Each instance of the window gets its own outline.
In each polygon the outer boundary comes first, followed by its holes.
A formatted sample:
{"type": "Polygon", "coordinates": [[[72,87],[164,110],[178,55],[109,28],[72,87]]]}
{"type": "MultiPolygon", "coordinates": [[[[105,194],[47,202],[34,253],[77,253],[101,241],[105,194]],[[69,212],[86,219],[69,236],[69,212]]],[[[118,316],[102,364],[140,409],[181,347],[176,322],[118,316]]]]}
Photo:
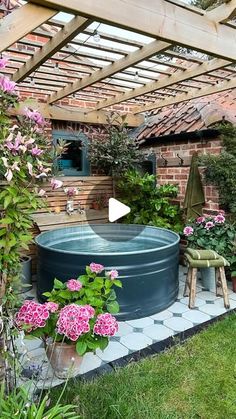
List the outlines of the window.
{"type": "Polygon", "coordinates": [[[58,159],[57,163],[57,167],[60,172],[65,176],[88,176],[90,173],[90,167],[87,155],[88,144],[88,140],[86,136],[82,133],[78,134],[74,134],[67,131],[60,131],[54,130],[52,134],[53,136],[53,141],[56,142],[60,139],[66,141],[67,145],[66,151],[62,154],[60,159],[58,159]]]}

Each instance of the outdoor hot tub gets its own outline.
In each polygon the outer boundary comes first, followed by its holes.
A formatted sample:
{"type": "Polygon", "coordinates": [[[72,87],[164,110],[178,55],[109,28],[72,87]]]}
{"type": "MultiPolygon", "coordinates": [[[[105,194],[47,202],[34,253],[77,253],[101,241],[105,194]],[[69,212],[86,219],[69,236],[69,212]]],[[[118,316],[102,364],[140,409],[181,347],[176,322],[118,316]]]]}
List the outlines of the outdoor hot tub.
{"type": "Polygon", "coordinates": [[[71,278],[76,278],[85,272],[85,266],[93,262],[103,264],[107,270],[118,269],[124,288],[116,288],[117,296],[120,307],[120,312],[117,317],[120,320],[136,319],[157,313],[165,309],[177,299],[178,288],[179,236],[170,230],[148,226],[117,224],[111,224],[92,225],[83,225],[58,229],[42,233],[36,237],[38,252],[37,287],[38,298],[42,301],[42,293],[52,289],[55,276],[62,281],[66,281],[71,278]]]}

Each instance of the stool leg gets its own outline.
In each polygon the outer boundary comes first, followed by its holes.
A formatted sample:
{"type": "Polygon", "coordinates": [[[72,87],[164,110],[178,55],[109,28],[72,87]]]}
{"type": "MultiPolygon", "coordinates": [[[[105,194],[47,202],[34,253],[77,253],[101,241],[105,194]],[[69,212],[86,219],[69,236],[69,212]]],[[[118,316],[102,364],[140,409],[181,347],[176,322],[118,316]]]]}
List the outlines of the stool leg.
{"type": "Polygon", "coordinates": [[[189,265],[188,269],[186,279],[184,291],[183,296],[184,294],[184,298],[185,297],[189,296],[190,289],[191,277],[192,273],[192,269],[189,265]]]}
{"type": "Polygon", "coordinates": [[[189,307],[190,309],[195,307],[195,301],[196,291],[197,273],[197,268],[192,268],[191,280],[190,287],[189,303],[189,307]]]}
{"type": "Polygon", "coordinates": [[[216,296],[222,297],[223,295],[223,293],[221,281],[220,269],[218,268],[216,268],[216,296]]]}
{"type": "Polygon", "coordinates": [[[224,303],[225,308],[230,308],[229,300],[228,295],[227,283],[226,280],[224,267],[219,267],[220,277],[222,287],[224,303]]]}

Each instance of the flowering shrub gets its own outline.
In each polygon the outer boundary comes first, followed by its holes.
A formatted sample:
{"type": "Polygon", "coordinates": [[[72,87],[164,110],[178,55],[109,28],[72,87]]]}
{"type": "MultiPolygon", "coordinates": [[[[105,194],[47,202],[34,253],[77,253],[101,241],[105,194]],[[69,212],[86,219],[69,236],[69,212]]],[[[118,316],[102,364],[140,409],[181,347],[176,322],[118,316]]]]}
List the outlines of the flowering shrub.
{"type": "MultiPolygon", "coordinates": [[[[22,115],[13,120],[10,115],[11,107],[17,105],[18,99],[16,84],[7,77],[2,76],[0,79],[0,176],[6,180],[6,184],[0,189],[0,208],[4,210],[0,214],[0,294],[0,304],[10,302],[11,296],[6,297],[6,292],[13,289],[11,285],[19,278],[20,269],[19,266],[21,249],[27,249],[32,237],[29,230],[33,226],[32,213],[45,204],[42,198],[46,193],[37,183],[43,178],[51,174],[52,162],[52,156],[56,156],[52,152],[50,144],[44,134],[44,129],[47,123],[42,116],[37,110],[33,110],[26,107],[22,115]]],[[[61,181],[53,180],[52,188],[56,188],[62,185],[61,181]]],[[[0,61],[0,68],[4,68],[6,64],[7,60],[3,57],[0,61]]]]}
{"type": "Polygon", "coordinates": [[[81,276],[77,279],[70,279],[65,284],[55,278],[53,291],[44,294],[47,298],[47,302],[43,304],[26,300],[15,316],[15,323],[18,328],[24,330],[26,334],[30,334],[42,338],[46,342],[49,337],[58,341],[62,341],[68,343],[72,343],[76,342],[76,350],[81,355],[89,351],[94,351],[98,348],[103,350],[107,346],[109,337],[114,335],[118,329],[118,323],[113,315],[119,311],[119,306],[116,300],[116,296],[113,286],[122,287],[121,281],[117,279],[118,275],[118,270],[112,270],[106,273],[105,276],[96,276],[104,271],[104,266],[100,264],[92,263],[86,269],[86,274],[81,276]]]}
{"type": "Polygon", "coordinates": [[[221,211],[215,216],[210,216],[208,215],[196,218],[194,221],[190,223],[184,228],[183,232],[188,242],[188,245],[193,248],[204,249],[209,249],[213,250],[230,261],[233,255],[234,242],[236,237],[236,230],[235,225],[230,223],[226,221],[223,210],[221,211]]]}

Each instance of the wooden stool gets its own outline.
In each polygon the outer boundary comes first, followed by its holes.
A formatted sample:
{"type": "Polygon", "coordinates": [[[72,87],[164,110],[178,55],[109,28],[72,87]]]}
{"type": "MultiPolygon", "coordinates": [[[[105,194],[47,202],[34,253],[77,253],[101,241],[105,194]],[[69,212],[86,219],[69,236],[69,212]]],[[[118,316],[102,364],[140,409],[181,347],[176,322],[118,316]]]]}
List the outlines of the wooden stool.
{"type": "Polygon", "coordinates": [[[210,267],[214,267],[216,271],[216,296],[223,296],[225,308],[230,308],[227,285],[224,267],[229,265],[226,259],[220,256],[214,252],[218,257],[214,259],[194,259],[189,255],[187,250],[185,254],[185,259],[187,263],[188,267],[187,275],[186,280],[184,292],[184,296],[189,296],[189,305],[188,305],[190,309],[195,307],[196,288],[197,278],[197,270],[204,267],[208,268],[210,267]]]}

